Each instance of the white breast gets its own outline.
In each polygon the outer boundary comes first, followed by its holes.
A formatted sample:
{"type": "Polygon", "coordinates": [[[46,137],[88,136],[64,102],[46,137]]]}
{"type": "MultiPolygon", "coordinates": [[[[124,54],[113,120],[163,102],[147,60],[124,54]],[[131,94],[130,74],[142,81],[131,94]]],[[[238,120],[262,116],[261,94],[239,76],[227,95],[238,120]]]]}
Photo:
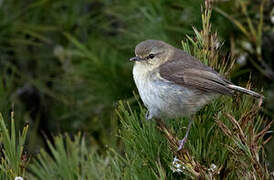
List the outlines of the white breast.
{"type": "Polygon", "coordinates": [[[155,80],[158,72],[152,71],[156,69],[155,67],[152,67],[142,63],[137,63],[134,65],[133,72],[133,76],[140,96],[143,102],[148,109],[149,111],[150,116],[154,117],[158,117],[159,115],[163,113],[163,109],[168,110],[168,105],[166,101],[165,102],[166,97],[164,96],[168,95],[167,90],[168,86],[162,85],[164,84],[161,85],[155,80]]]}
{"type": "Polygon", "coordinates": [[[133,77],[138,90],[141,98],[146,106],[148,107],[149,103],[149,97],[151,86],[150,88],[151,84],[147,81],[149,81],[149,72],[148,68],[144,65],[140,63],[135,63],[134,67],[133,68],[133,77]]]}
{"type": "Polygon", "coordinates": [[[213,96],[208,95],[202,93],[198,90],[189,89],[188,87],[184,87],[165,80],[160,78],[159,74],[153,71],[154,67],[153,68],[149,67],[145,64],[141,63],[135,63],[133,70],[133,74],[134,80],[138,89],[139,94],[143,102],[148,109],[151,115],[155,117],[159,116],[164,115],[171,118],[175,117],[179,117],[190,114],[194,113],[211,100],[213,96]]]}

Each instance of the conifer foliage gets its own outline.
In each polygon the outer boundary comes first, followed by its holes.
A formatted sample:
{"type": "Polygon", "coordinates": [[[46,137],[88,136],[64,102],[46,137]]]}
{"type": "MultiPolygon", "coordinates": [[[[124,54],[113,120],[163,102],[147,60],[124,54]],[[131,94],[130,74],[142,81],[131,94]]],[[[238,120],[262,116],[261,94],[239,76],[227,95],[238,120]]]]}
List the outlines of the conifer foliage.
{"type": "MultiPolygon", "coordinates": [[[[0,118],[0,155],[1,159],[0,170],[0,179],[14,179],[20,177],[24,179],[64,179],[68,180],[81,179],[140,179],[144,180],[159,179],[236,179],[272,179],[274,174],[268,171],[264,147],[271,137],[265,138],[271,126],[271,122],[267,121],[261,110],[263,99],[256,99],[242,94],[238,94],[233,97],[222,96],[216,99],[199,111],[194,117],[194,122],[185,147],[178,152],[178,140],[184,136],[189,119],[184,117],[176,119],[167,119],[146,121],[145,116],[146,111],[137,95],[135,96],[137,107],[127,101],[119,101],[114,117],[119,118],[120,126],[117,134],[121,147],[108,147],[105,153],[99,152],[90,144],[88,136],[79,133],[74,136],[67,134],[54,137],[53,142],[47,140],[48,151],[41,149],[37,156],[28,156],[25,148],[28,126],[18,133],[13,120],[17,118],[12,115],[10,129],[6,126],[1,115],[0,118]]],[[[220,55],[221,43],[216,32],[212,31],[210,21],[212,10],[212,5],[209,0],[206,0],[202,12],[202,30],[194,29],[194,37],[187,36],[182,42],[182,48],[208,65],[213,67],[228,78],[234,64],[234,60],[220,55]]],[[[245,88],[251,88],[251,82],[247,82],[245,88]]]]}

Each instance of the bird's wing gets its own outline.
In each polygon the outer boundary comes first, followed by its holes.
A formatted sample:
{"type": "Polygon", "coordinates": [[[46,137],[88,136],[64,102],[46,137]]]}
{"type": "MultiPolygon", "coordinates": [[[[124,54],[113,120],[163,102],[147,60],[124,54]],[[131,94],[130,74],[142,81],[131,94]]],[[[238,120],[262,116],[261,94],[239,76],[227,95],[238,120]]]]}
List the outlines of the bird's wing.
{"type": "Polygon", "coordinates": [[[159,72],[161,77],[176,84],[186,87],[197,89],[206,92],[211,93],[228,94],[232,94],[233,90],[232,90],[227,86],[231,83],[211,68],[203,64],[198,60],[193,57],[182,51],[178,51],[170,60],[163,64],[159,68],[159,72]]]}

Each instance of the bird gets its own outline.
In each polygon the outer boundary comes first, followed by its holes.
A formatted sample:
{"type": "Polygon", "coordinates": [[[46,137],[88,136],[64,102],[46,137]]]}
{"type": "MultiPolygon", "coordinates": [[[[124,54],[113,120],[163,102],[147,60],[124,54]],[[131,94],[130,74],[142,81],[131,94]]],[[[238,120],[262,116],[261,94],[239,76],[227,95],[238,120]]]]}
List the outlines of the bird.
{"type": "MultiPolygon", "coordinates": [[[[141,99],[147,109],[146,118],[147,120],[154,119],[169,118],[169,119],[181,117],[189,117],[194,114],[211,101],[221,95],[232,95],[236,92],[240,92],[259,98],[263,98],[263,95],[245,88],[235,85],[217,72],[212,68],[204,64],[199,60],[182,50],[160,40],[145,40],[136,45],[135,50],[135,56],[129,59],[130,61],[134,62],[133,71],[133,77],[141,99]]],[[[189,120],[189,121],[186,133],[183,139],[179,141],[178,151],[182,149],[187,139],[193,120],[189,120]]]]}

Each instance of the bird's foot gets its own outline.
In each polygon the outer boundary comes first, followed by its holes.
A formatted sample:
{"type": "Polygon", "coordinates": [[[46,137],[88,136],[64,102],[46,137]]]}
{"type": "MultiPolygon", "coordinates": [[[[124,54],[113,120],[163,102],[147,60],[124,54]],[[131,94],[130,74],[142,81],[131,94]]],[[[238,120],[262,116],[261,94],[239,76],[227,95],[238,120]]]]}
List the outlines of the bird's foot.
{"type": "Polygon", "coordinates": [[[185,143],[186,143],[187,139],[187,137],[185,137],[181,140],[179,140],[179,146],[177,150],[178,151],[179,151],[183,148],[185,143]]]}

